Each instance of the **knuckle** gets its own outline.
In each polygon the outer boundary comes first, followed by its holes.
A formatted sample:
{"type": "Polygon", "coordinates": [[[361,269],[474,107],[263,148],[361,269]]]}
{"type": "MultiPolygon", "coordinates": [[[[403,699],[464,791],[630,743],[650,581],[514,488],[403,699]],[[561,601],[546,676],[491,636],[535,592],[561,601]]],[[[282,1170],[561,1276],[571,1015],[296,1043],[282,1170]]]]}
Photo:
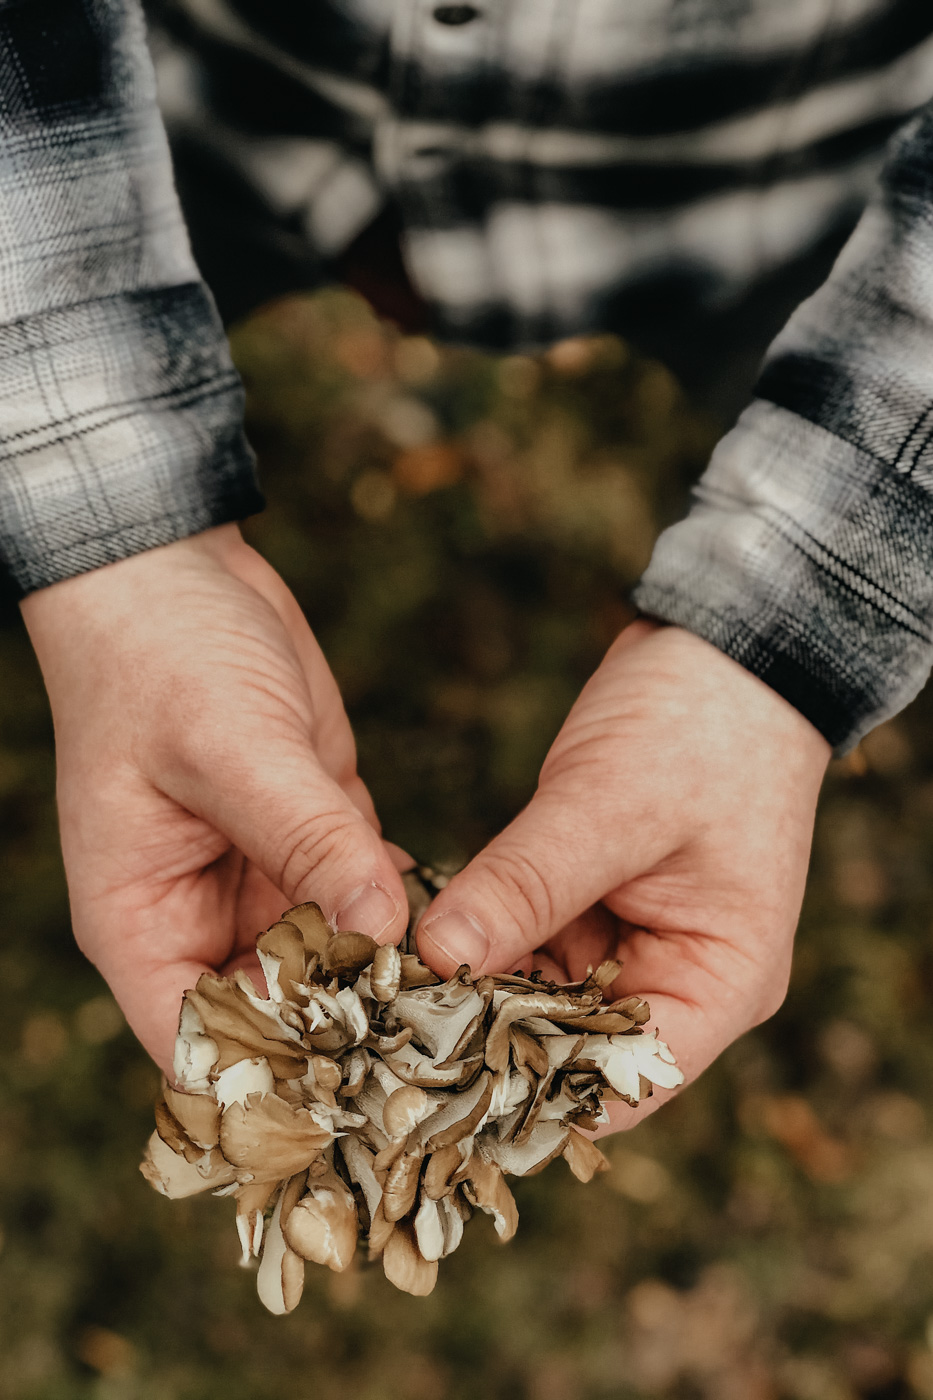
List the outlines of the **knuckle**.
{"type": "Polygon", "coordinates": [[[332,869],[345,870],[352,877],[355,862],[359,864],[360,822],[345,811],[325,810],[310,815],[282,836],[272,857],[273,878],[283,892],[308,894],[319,880],[332,869]]]}
{"type": "Polygon", "coordinates": [[[198,723],[182,725],[176,735],[166,735],[163,751],[160,755],[164,769],[183,779],[199,779],[203,774],[217,771],[221,759],[220,748],[217,737],[208,726],[198,723]]]}
{"type": "Polygon", "coordinates": [[[160,722],[155,723],[147,737],[158,769],[182,780],[198,779],[204,774],[218,771],[229,763],[230,743],[224,726],[217,722],[214,707],[200,688],[193,687],[163,711],[160,722]]]}
{"type": "Polygon", "coordinates": [[[503,911],[523,929],[549,931],[553,926],[555,905],[548,880],[529,856],[519,849],[506,847],[500,850],[489,850],[484,859],[488,874],[492,877],[495,895],[503,907],[503,911]]]}

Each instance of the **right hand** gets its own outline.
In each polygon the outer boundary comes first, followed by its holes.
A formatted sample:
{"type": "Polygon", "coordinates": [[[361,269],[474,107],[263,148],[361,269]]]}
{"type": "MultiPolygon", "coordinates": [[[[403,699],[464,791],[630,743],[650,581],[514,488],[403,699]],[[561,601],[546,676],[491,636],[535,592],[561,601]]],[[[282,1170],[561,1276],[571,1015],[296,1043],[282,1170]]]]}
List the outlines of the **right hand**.
{"type": "Polygon", "coordinates": [[[182,995],[206,969],[227,974],[240,965],[257,971],[255,937],[290,905],[313,898],[339,927],[361,930],[382,941],[399,941],[407,924],[407,898],[396,868],[402,854],[382,841],[372,802],[356,770],[354,742],[335,681],[295,599],[279,577],[229,524],[64,581],[26,597],[21,608],[46,681],[55,726],[61,835],[76,940],[107,980],[136,1035],[169,1076],[182,995]]]}
{"type": "MultiPolygon", "coordinates": [[[[785,698],[707,641],[676,627],[638,619],[618,637],[567,717],[543,766],[538,788],[525,810],[443,889],[423,918],[418,944],[423,958],[443,976],[465,961],[477,972],[495,972],[530,963],[558,982],[575,981],[607,959],[622,964],[612,996],[644,996],[689,1083],[735,1038],[777,1011],[786,991],[820,784],[831,753],[825,738],[785,698]]],[[[633,1125],[665,1101],[666,1090],[632,1111],[622,1104],[610,1106],[611,1131],[633,1125]]]]}

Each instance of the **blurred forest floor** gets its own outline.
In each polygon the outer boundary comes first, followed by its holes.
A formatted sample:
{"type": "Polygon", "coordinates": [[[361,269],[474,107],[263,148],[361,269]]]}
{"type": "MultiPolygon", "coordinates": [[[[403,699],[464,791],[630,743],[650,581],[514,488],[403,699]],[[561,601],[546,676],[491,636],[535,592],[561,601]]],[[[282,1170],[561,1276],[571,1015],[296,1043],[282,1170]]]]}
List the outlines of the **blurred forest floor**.
{"type": "MultiPolygon", "coordinates": [[[[560,1163],[516,1188],[522,1222],[515,1242],[499,1248],[489,1221],[474,1223],[429,1300],[401,1296],[366,1266],[340,1277],[311,1269],[302,1306],[286,1320],[266,1316],[237,1260],[232,1205],[207,1198],[171,1204],[153,1194],[136,1171],[158,1083],[99,979],[72,946],[56,842],[50,726],[38,672],[14,614],[0,628],[1,987],[8,1001],[0,1032],[0,1394],[5,1400],[276,1400],[283,1394],[361,1400],[888,1400],[933,1397],[933,728],[929,693],[833,768],[825,791],[791,994],[777,1018],[733,1047],[701,1081],[635,1133],[609,1140],[612,1172],[583,1188],[560,1163]]],[[[464,861],[529,798],[540,761],[580,685],[630,614],[624,599],[661,527],[680,513],[715,435],[660,366],[634,358],[615,338],[567,342],[540,359],[444,350],[381,325],[352,294],[331,292],[280,302],[235,330],[234,349],[248,386],[251,430],[262,459],[270,509],[247,532],[299,595],[342,686],[358,735],[361,765],[390,837],[428,861],[464,861]]]]}

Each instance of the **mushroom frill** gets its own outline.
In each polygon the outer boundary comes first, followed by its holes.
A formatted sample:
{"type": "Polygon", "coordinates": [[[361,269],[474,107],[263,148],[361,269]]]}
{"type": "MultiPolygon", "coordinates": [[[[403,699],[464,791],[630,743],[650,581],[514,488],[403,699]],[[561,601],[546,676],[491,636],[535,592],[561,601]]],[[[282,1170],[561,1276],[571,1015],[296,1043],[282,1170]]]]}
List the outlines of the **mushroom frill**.
{"type": "Polygon", "coordinates": [[[618,974],[618,964],[605,963],[580,984],[560,986],[518,976],[473,977],[465,966],[444,983],[415,957],[354,932],[334,932],[316,904],[294,907],[257,940],[269,996],[261,997],[242,970],[231,979],[205,974],[183,1002],[175,1059],[176,1087],[165,1086],[142,1170],[154,1188],[172,1199],[207,1191],[235,1197],[244,1264],[261,1255],[257,1280],[260,1299],[275,1314],[293,1310],[302,1293],[306,1260],[344,1271],[362,1242],[396,1287],[421,1296],[434,1289],[439,1261],[458,1247],[467,1218],[477,1209],[490,1214],[503,1241],[515,1234],[518,1211],[505,1177],[535,1174],[560,1154],[582,1182],[609,1165],[595,1143],[580,1131],[607,1121],[603,1098],[636,1104],[657,1086],[674,1087],[683,1079],[665,1043],[642,1031],[650,1010],[637,996],[606,1005],[602,991],[618,974]]]}

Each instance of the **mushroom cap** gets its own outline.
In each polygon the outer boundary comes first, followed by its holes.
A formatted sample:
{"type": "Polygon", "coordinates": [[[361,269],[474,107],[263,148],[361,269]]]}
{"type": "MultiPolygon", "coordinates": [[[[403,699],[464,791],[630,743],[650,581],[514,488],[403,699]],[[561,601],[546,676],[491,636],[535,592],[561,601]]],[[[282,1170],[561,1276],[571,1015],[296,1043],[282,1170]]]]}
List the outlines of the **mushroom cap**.
{"type": "Polygon", "coordinates": [[[260,1181],[281,1180],[307,1168],[334,1139],[335,1134],[318,1123],[308,1109],[293,1107],[274,1095],[251,1095],[244,1104],[234,1103],[222,1114],[220,1129],[220,1150],[228,1163],[249,1173],[252,1179],[260,1181]]]}
{"type": "Polygon", "coordinates": [[[304,1285],[305,1270],[303,1259],[288,1246],[283,1227],[296,1203],[303,1183],[303,1178],[297,1175],[283,1186],[266,1233],[257,1278],[257,1289],[260,1299],[269,1311],[279,1315],[291,1312],[300,1300],[304,1285]]]}
{"type": "Polygon", "coordinates": [[[239,1186],[236,1191],[237,1209],[237,1227],[242,1249],[241,1265],[247,1267],[251,1256],[259,1257],[264,1229],[264,1211],[275,1190],[275,1182],[251,1183],[239,1186]]]}
{"type": "Polygon", "coordinates": [[[289,1247],[303,1259],[325,1265],[335,1272],[343,1272],[351,1263],[356,1250],[359,1227],[355,1200],[351,1191],[332,1167],[323,1177],[310,1180],[306,1191],[292,1209],[283,1228],[285,1239],[289,1247]]]}
{"type": "Polygon", "coordinates": [[[303,980],[305,973],[305,948],[300,932],[294,923],[283,920],[273,925],[257,939],[257,953],[265,976],[270,997],[280,999],[293,996],[295,986],[303,980]]]}
{"type": "Polygon", "coordinates": [[[436,1283],[438,1266],[436,1260],[427,1261],[419,1251],[413,1225],[397,1224],[385,1246],[382,1257],[385,1274],[388,1280],[401,1290],[415,1296],[426,1296],[432,1292],[436,1283]]]}
{"type": "Polygon", "coordinates": [[[421,1088],[410,1085],[403,1085],[388,1096],[383,1107],[383,1123],[385,1131],[391,1139],[401,1139],[407,1137],[410,1132],[432,1112],[436,1102],[421,1088]]]}
{"type": "Polygon", "coordinates": [[[151,1137],[140,1169],[143,1175],[157,1191],[171,1199],[180,1199],[216,1188],[235,1180],[235,1171],[218,1151],[204,1152],[197,1161],[188,1161],[186,1156],[177,1154],[156,1131],[151,1137]]]}
{"type": "Polygon", "coordinates": [[[165,1085],[142,1170],[155,1189],[174,1198],[205,1192],[235,1196],[243,1264],[259,1255],[259,1298],[276,1314],[298,1305],[307,1260],[340,1272],[350,1266],[361,1239],[394,1285],[419,1297],[432,1291],[439,1262],[457,1248],[473,1209],[491,1214],[501,1240],[513,1237],[519,1216],[506,1177],[532,1175],[562,1153],[574,1175],[586,1182],[609,1165],[597,1146],[580,1131],[605,1121],[605,1097],[636,1103],[656,1086],[675,1087],[683,1078],[666,1043],[642,1030],[650,1010],[638,996],[606,1003],[602,992],[619,977],[617,964],[603,964],[579,983],[564,986],[514,975],[473,978],[466,966],[444,982],[413,955],[354,932],[334,932],[315,903],[288,910],[256,943],[269,994],[262,997],[242,970],[229,979],[205,973],[184,999],[176,1049],[177,1087],[165,1085]]]}
{"type": "Polygon", "coordinates": [[[420,988],[399,992],[392,1005],[393,1017],[401,1024],[410,1028],[414,1041],[431,1055],[434,1065],[440,1068],[459,1057],[478,1029],[491,996],[491,987],[487,995],[471,983],[465,983],[458,974],[447,983],[436,987],[420,988]]]}
{"type": "Polygon", "coordinates": [[[396,1076],[405,1082],[424,1089],[439,1088],[464,1088],[476,1075],[483,1066],[482,1052],[460,1060],[448,1060],[442,1067],[435,1065],[431,1057],[412,1045],[410,1039],[396,1048],[385,1052],[385,1059],[396,1076]]]}
{"type": "Polygon", "coordinates": [[[562,1154],[574,1175],[581,1181],[585,1183],[589,1182],[595,1174],[609,1170],[610,1163],[593,1140],[586,1137],[576,1129],[572,1128],[562,1154]]]}
{"type": "Polygon", "coordinates": [[[316,903],[308,902],[291,908],[283,915],[283,919],[297,927],[301,935],[306,951],[311,954],[323,954],[334,932],[324,916],[320,907],[316,903]]]}
{"type": "Polygon", "coordinates": [[[163,1100],[167,1108],[186,1135],[194,1145],[206,1149],[217,1146],[219,1133],[220,1107],[215,1097],[207,1093],[194,1093],[163,1084],[163,1100]]]}
{"type": "Polygon", "coordinates": [[[372,963],[378,946],[372,938],[361,933],[351,932],[342,932],[334,935],[329,941],[324,951],[323,964],[327,973],[347,976],[360,973],[372,963]]]}
{"type": "Polygon", "coordinates": [[[263,1057],[238,1061],[217,1075],[214,1087],[216,1100],[221,1109],[225,1109],[232,1103],[244,1104],[250,1095],[257,1094],[261,1097],[266,1094],[274,1092],[275,1080],[268,1061],[263,1057]]]}
{"type": "Polygon", "coordinates": [[[370,985],[374,996],[381,1004],[390,1002],[399,994],[402,968],[400,955],[397,946],[390,944],[385,944],[378,947],[373,957],[370,978],[370,985]]]}

